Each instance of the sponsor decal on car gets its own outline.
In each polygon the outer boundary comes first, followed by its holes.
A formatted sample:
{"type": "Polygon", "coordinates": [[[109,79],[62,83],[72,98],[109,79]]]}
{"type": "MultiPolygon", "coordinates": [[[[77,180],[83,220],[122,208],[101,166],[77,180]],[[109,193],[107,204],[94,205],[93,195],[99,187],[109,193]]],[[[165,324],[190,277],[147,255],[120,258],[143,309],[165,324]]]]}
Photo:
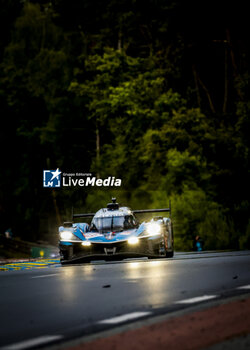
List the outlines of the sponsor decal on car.
{"type": "Polygon", "coordinates": [[[103,235],[99,233],[89,232],[87,233],[84,234],[84,235],[86,239],[94,238],[99,237],[103,237],[103,235]]]}

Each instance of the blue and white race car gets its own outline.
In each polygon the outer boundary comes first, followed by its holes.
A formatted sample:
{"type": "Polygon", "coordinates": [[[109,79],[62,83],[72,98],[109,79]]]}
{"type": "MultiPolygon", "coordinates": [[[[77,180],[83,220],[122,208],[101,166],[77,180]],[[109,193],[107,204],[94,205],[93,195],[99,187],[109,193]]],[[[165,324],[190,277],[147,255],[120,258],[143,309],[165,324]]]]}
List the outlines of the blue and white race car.
{"type": "Polygon", "coordinates": [[[92,217],[91,224],[67,222],[64,225],[59,227],[59,234],[60,238],[59,245],[61,260],[61,264],[72,263],[78,263],[101,259],[102,260],[121,259],[133,257],[145,257],[152,258],[173,257],[174,252],[173,231],[171,218],[171,208],[157,209],[132,210],[127,207],[120,207],[115,198],[112,198],[112,203],[109,203],[106,208],[101,209],[95,213],[79,214],[73,214],[73,219],[83,217],[92,217]],[[145,221],[140,224],[134,214],[153,213],[160,213],[162,212],[170,212],[170,217],[155,216],[149,221],[145,221]]]}

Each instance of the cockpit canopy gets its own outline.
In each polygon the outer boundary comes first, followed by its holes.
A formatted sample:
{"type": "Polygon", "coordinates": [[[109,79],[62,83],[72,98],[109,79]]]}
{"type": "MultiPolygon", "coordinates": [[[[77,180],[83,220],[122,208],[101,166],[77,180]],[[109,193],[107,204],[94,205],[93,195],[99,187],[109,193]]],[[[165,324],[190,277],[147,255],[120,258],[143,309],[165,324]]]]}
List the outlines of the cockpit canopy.
{"type": "Polygon", "coordinates": [[[133,214],[129,215],[117,216],[112,216],[94,217],[91,223],[90,230],[93,231],[97,231],[103,233],[112,231],[113,232],[119,232],[124,230],[136,228],[137,226],[137,222],[133,214]]]}

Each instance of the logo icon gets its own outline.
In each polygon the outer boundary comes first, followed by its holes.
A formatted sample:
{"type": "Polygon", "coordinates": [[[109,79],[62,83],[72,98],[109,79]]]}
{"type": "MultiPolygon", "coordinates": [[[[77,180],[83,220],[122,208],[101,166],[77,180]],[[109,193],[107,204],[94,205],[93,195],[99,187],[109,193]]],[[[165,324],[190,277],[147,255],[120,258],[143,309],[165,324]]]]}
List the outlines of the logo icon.
{"type": "Polygon", "coordinates": [[[48,187],[53,188],[62,186],[61,185],[61,172],[58,168],[55,170],[44,170],[43,173],[43,187],[48,187]]]}

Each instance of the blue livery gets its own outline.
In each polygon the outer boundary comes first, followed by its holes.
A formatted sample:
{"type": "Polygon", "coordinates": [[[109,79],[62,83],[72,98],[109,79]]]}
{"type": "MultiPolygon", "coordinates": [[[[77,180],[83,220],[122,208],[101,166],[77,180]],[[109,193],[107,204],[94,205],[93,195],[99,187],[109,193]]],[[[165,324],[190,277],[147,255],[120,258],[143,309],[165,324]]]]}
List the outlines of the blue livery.
{"type": "Polygon", "coordinates": [[[157,209],[152,209],[132,210],[127,207],[120,207],[115,198],[105,207],[95,213],[79,214],[73,214],[73,219],[83,217],[92,219],[90,223],[74,222],[67,222],[62,226],[59,227],[59,245],[61,260],[61,264],[86,262],[99,259],[103,260],[120,259],[131,257],[141,257],[145,256],[149,258],[166,257],[173,257],[173,231],[171,219],[170,217],[157,216],[153,217],[148,221],[139,222],[137,218],[138,214],[169,212],[171,216],[171,208],[157,209]]]}

